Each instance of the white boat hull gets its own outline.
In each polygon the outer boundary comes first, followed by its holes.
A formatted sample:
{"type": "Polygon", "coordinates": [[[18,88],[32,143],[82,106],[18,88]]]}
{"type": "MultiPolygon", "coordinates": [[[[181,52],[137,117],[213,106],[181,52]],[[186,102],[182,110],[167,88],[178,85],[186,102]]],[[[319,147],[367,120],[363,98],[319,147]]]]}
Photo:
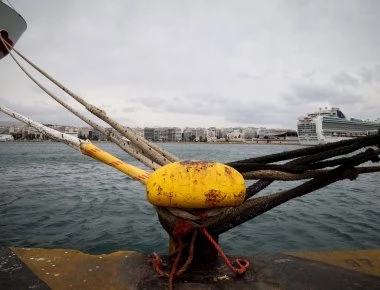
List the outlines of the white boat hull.
{"type": "MultiPolygon", "coordinates": [[[[24,18],[13,9],[4,3],[5,2],[0,1],[0,31],[4,30],[8,32],[9,38],[15,44],[24,32],[26,31],[27,27],[26,20],[25,22],[24,18]]],[[[4,56],[2,52],[0,50],[0,59],[4,56]]]]}

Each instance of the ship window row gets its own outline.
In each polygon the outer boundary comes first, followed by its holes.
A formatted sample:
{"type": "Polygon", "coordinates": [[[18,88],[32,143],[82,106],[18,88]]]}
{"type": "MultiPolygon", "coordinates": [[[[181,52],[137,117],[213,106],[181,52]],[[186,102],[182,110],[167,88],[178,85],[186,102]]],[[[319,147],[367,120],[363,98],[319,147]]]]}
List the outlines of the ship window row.
{"type": "Polygon", "coordinates": [[[334,120],[336,121],[328,120],[324,120],[323,123],[323,128],[331,128],[336,130],[339,129],[348,129],[357,131],[364,130],[373,130],[380,129],[380,125],[379,124],[361,123],[354,123],[350,122],[350,123],[334,120]]]}
{"type": "Polygon", "coordinates": [[[316,127],[315,123],[309,123],[305,124],[298,124],[298,133],[299,135],[310,134],[316,134],[316,127]]]}
{"type": "Polygon", "coordinates": [[[324,119],[323,122],[323,124],[330,124],[349,125],[362,126],[375,127],[379,127],[380,125],[380,124],[376,123],[357,122],[349,122],[342,120],[332,120],[324,119]]]}
{"type": "Polygon", "coordinates": [[[316,133],[316,129],[314,128],[312,129],[298,129],[298,132],[301,133],[316,133]]]}
{"type": "Polygon", "coordinates": [[[355,137],[366,136],[367,134],[367,133],[363,131],[359,132],[350,132],[344,131],[346,132],[332,131],[323,131],[323,135],[326,136],[330,136],[347,137],[355,137]]]}
{"type": "Polygon", "coordinates": [[[363,126],[358,125],[340,124],[324,124],[323,127],[324,129],[333,130],[345,130],[358,131],[362,131],[375,130],[380,128],[380,126],[369,126],[361,125],[363,126]]]}
{"type": "Polygon", "coordinates": [[[298,128],[305,128],[314,127],[315,129],[315,123],[308,123],[306,124],[298,124],[298,128]]]}
{"type": "Polygon", "coordinates": [[[298,135],[316,135],[316,132],[314,131],[298,131],[298,135]]]}

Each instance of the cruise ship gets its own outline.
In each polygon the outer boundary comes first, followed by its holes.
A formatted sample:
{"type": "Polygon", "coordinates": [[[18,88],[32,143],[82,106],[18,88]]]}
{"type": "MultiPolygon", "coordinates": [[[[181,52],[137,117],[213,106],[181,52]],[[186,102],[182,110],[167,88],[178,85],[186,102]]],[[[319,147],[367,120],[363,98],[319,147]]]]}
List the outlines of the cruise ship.
{"type": "Polygon", "coordinates": [[[377,133],[380,128],[380,118],[373,121],[356,119],[352,118],[348,119],[340,109],[336,107],[322,109],[321,107],[317,112],[307,114],[307,116],[301,117],[298,119],[297,128],[300,145],[316,145],[329,143],[351,138],[377,133]]]}

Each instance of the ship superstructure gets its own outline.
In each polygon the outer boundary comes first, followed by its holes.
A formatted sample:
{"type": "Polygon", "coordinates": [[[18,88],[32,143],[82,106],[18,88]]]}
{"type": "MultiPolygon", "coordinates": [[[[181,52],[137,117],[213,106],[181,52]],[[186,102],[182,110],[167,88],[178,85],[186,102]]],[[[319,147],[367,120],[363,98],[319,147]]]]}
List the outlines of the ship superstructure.
{"type": "Polygon", "coordinates": [[[316,112],[307,114],[307,116],[301,117],[298,119],[297,128],[300,145],[316,145],[339,141],[342,140],[377,133],[380,128],[380,117],[373,121],[352,118],[348,119],[340,109],[336,107],[321,109],[316,112]]]}

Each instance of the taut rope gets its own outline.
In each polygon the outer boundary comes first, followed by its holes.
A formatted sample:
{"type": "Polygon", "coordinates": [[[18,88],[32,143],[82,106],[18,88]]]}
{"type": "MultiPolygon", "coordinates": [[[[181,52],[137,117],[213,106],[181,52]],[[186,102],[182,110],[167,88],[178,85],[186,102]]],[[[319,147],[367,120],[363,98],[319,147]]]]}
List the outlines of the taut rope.
{"type": "MultiPolygon", "coordinates": [[[[12,48],[19,56],[40,73],[62,90],[84,106],[87,110],[108,124],[123,136],[129,139],[131,143],[140,149],[140,154],[138,151],[135,155],[132,150],[125,151],[130,154],[138,160],[139,160],[138,154],[146,155],[152,162],[156,162],[160,165],[164,165],[174,161],[179,161],[178,157],[177,157],[145,139],[140,137],[131,128],[125,127],[106,115],[105,111],[104,111],[91,104],[90,104],[49,75],[14,48],[12,48]]],[[[24,72],[34,82],[50,96],[68,109],[68,105],[63,105],[63,101],[58,101],[56,97],[39,83],[38,81],[34,79],[16,59],[7,44],[6,46],[9,52],[15,62],[24,72]]],[[[83,119],[87,124],[87,117],[83,119]]],[[[153,168],[155,169],[158,167],[153,164],[153,168]]],[[[152,167],[152,165],[145,164],[150,167],[152,167]]],[[[0,40],[5,43],[3,39],[0,40]]],[[[125,144],[124,147],[128,147],[125,144]]]]}
{"type": "Polygon", "coordinates": [[[113,142],[130,155],[147,166],[152,169],[156,169],[161,166],[150,159],[143,155],[141,150],[133,144],[128,141],[124,140],[118,135],[111,131],[107,130],[82,114],[69,105],[64,102],[55,95],[33,77],[17,60],[11,52],[10,54],[16,63],[25,74],[35,83],[47,94],[64,107],[85,122],[109,138],[113,142]]]}
{"type": "Polygon", "coordinates": [[[0,111],[1,111],[16,119],[21,121],[36,129],[40,132],[46,135],[51,139],[64,143],[77,150],[84,154],[89,156],[110,166],[111,166],[138,181],[145,184],[151,174],[143,170],[132,165],[128,164],[106,152],[92,144],[91,142],[83,140],[68,134],[63,133],[43,125],[20,114],[2,106],[0,106],[0,111]]]}

